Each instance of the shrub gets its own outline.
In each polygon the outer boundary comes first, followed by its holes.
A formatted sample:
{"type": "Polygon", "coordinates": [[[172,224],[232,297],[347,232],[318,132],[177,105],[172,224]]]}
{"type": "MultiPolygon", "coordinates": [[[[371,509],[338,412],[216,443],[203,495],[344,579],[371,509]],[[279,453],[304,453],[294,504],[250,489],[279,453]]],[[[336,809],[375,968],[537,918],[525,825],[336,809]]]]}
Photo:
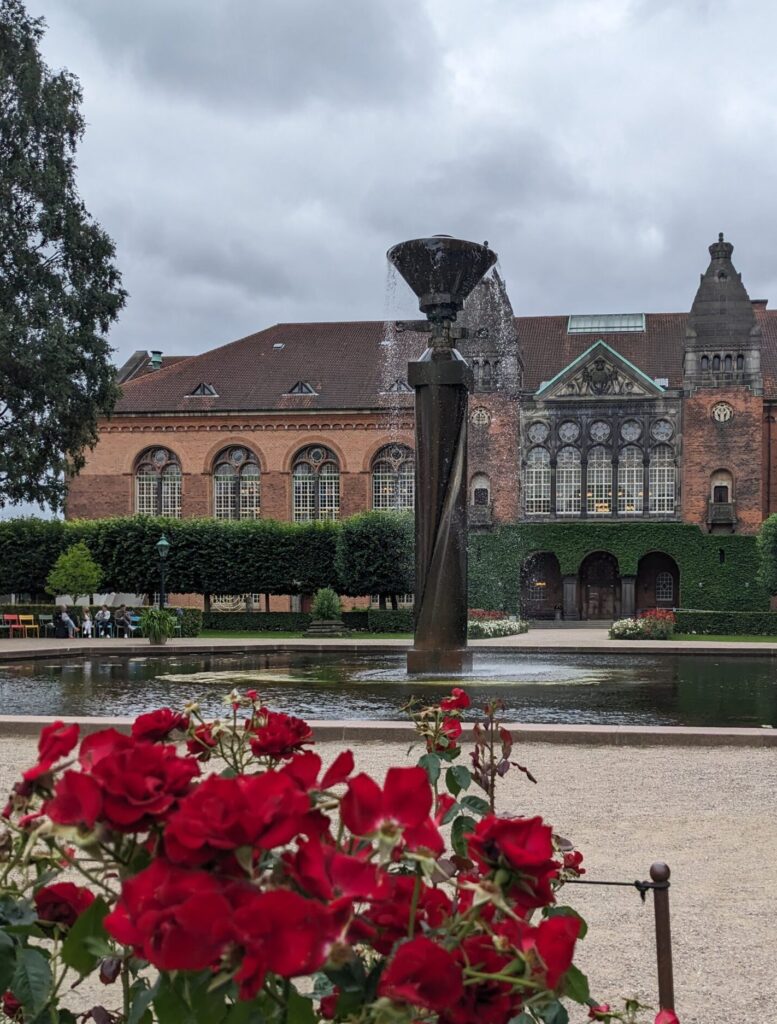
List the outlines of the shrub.
{"type": "Polygon", "coordinates": [[[150,607],[143,610],[140,617],[142,634],[147,636],[150,642],[156,644],[163,643],[170,637],[174,635],[177,624],[177,615],[165,608],[156,608],[150,607]]]}
{"type": "Polygon", "coordinates": [[[407,632],[412,633],[414,629],[414,621],[412,608],[394,610],[368,609],[368,627],[370,632],[384,632],[388,633],[395,632],[400,633],[407,632]]]}
{"type": "Polygon", "coordinates": [[[80,596],[92,595],[99,587],[103,576],[102,569],[95,561],[85,543],[80,542],[71,546],[59,556],[47,578],[46,589],[52,595],[70,595],[75,603],[80,596]]]}
{"type": "Polygon", "coordinates": [[[469,619],[467,634],[470,639],[481,639],[501,637],[522,634],[528,631],[529,625],[525,620],[500,618],[494,619],[489,617],[484,619],[469,619]]]}
{"type": "Polygon", "coordinates": [[[627,618],[615,621],[609,630],[609,637],[612,639],[639,639],[643,638],[642,627],[639,620],[631,618],[627,618]]]}
{"type": "Polygon", "coordinates": [[[468,609],[468,618],[471,620],[497,620],[504,619],[504,611],[478,609],[468,609]]]}
{"type": "Polygon", "coordinates": [[[378,594],[396,601],[397,594],[410,593],[414,591],[414,521],[411,513],[381,512],[372,511],[360,514],[343,521],[337,537],[335,565],[342,591],[351,596],[378,594]]]}
{"type": "Polygon", "coordinates": [[[624,619],[616,621],[608,632],[611,639],[640,639],[663,640],[669,639],[673,635],[675,615],[670,611],[661,609],[646,611],[639,619],[624,619]]]}
{"type": "Polygon", "coordinates": [[[191,638],[199,636],[202,628],[203,612],[197,608],[181,608],[183,614],[179,616],[178,621],[181,627],[181,636],[191,638]]]}
{"type": "Polygon", "coordinates": [[[314,619],[335,620],[341,619],[341,609],[339,597],[332,588],[325,587],[318,590],[314,597],[312,607],[312,612],[314,619]]]}
{"type": "Polygon", "coordinates": [[[676,614],[676,631],[683,634],[722,635],[754,635],[777,636],[777,612],[741,612],[689,611],[679,610],[676,614]]]}

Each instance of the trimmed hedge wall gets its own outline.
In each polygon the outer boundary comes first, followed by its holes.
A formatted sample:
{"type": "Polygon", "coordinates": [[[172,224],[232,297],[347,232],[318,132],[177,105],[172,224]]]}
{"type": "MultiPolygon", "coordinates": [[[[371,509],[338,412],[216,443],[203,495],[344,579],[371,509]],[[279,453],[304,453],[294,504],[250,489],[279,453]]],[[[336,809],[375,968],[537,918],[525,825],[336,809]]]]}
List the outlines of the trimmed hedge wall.
{"type": "Polygon", "coordinates": [[[378,633],[391,632],[413,632],[413,611],[409,609],[388,610],[370,609],[368,613],[368,627],[370,632],[378,633]]]}
{"type": "Polygon", "coordinates": [[[676,615],[675,632],[686,634],[694,633],[705,635],[760,635],[777,636],[777,612],[734,612],[678,611],[676,615]]]}
{"type": "MultiPolygon", "coordinates": [[[[0,605],[0,615],[7,614],[25,615],[30,614],[34,615],[37,623],[37,618],[39,614],[53,615],[58,606],[53,604],[10,604],[8,605],[0,605]]],[[[182,608],[183,614],[180,621],[181,625],[181,636],[193,638],[199,636],[202,626],[203,612],[195,608],[182,608]]],[[[90,611],[93,619],[101,606],[90,606],[90,611]]],[[[75,608],[77,616],[83,607],[79,605],[75,606],[70,605],[69,609],[75,608]]],[[[112,614],[117,609],[111,608],[112,614]]],[[[175,608],[172,604],[169,608],[175,608]]]]}
{"type": "Polygon", "coordinates": [[[726,610],[734,604],[738,611],[768,611],[769,596],[758,580],[759,558],[754,535],[707,535],[694,525],[678,523],[581,523],[524,524],[502,527],[490,533],[477,533],[470,536],[469,579],[469,606],[519,612],[521,569],[526,558],[532,553],[553,552],[558,558],[562,575],[576,575],[584,558],[594,551],[607,551],[616,557],[621,575],[636,575],[641,557],[653,551],[665,552],[675,560],[680,572],[680,606],[710,610],[726,610]]]}
{"type": "Polygon", "coordinates": [[[259,631],[304,632],[312,620],[311,613],[283,612],[252,613],[246,612],[211,612],[203,614],[203,629],[233,632],[259,631]]]}

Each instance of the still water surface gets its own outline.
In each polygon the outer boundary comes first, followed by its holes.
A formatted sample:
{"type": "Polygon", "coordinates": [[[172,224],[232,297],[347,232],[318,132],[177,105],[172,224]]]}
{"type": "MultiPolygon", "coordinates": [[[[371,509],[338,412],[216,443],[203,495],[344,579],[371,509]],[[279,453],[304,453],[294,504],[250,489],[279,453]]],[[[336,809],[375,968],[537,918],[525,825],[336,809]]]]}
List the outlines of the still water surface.
{"type": "Polygon", "coordinates": [[[90,716],[126,716],[165,705],[177,707],[196,697],[208,714],[218,714],[231,687],[258,688],[268,706],[309,718],[400,719],[400,708],[412,694],[433,700],[449,691],[451,685],[464,685],[477,704],[498,696],[504,703],[507,720],[539,723],[640,724],[707,726],[777,726],[777,660],[766,657],[582,655],[476,654],[473,674],[463,679],[409,680],[404,672],[404,654],[375,655],[265,654],[230,654],[135,658],[118,657],[22,662],[0,666],[0,713],[90,716]]]}

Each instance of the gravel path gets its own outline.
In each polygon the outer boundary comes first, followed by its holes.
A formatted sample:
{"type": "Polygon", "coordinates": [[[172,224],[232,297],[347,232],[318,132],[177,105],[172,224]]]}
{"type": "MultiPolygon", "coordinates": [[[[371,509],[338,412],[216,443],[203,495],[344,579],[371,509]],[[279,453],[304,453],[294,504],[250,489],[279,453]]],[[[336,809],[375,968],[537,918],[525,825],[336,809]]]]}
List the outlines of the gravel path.
{"type": "MultiPolygon", "coordinates": [[[[682,1024],[746,1020],[767,1024],[777,1021],[773,991],[777,946],[777,927],[770,912],[777,889],[775,794],[777,790],[777,758],[772,750],[723,748],[619,748],[534,744],[519,753],[540,781],[535,787],[516,772],[504,780],[501,808],[518,814],[541,814],[584,852],[589,878],[629,880],[646,878],[651,861],[664,858],[673,869],[671,895],[677,1005],[682,1024]]],[[[649,896],[645,906],[633,890],[567,887],[567,899],[587,918],[591,929],[578,958],[597,999],[615,1002],[620,995],[635,994],[645,1002],[656,1003],[653,919],[649,896]]],[[[0,795],[7,792],[20,770],[35,761],[34,741],[0,737],[0,795]]],[[[392,763],[409,763],[404,745],[354,744],[358,766],[380,777],[392,763]]],[[[321,743],[318,749],[327,764],[341,748],[335,743],[321,743]]],[[[573,1023],[586,1019],[584,1013],[572,1012],[573,1023]]]]}

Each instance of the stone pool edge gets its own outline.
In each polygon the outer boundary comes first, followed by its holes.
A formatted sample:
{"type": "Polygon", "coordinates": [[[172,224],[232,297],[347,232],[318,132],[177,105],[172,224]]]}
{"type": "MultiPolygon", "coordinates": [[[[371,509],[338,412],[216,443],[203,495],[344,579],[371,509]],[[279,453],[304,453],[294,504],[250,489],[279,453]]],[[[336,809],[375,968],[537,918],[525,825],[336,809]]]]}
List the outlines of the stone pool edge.
{"type": "MultiPolygon", "coordinates": [[[[702,747],[725,746],[750,747],[777,747],[777,730],[765,728],[707,728],[680,726],[618,726],[596,725],[506,723],[517,743],[536,743],[582,745],[702,747]]],[[[363,743],[412,742],[416,732],[410,724],[399,721],[310,720],[316,740],[323,742],[363,743]]],[[[0,740],[36,738],[43,727],[55,721],[80,724],[82,735],[111,727],[127,732],[134,718],[129,717],[13,716],[0,716],[0,740]]]]}

